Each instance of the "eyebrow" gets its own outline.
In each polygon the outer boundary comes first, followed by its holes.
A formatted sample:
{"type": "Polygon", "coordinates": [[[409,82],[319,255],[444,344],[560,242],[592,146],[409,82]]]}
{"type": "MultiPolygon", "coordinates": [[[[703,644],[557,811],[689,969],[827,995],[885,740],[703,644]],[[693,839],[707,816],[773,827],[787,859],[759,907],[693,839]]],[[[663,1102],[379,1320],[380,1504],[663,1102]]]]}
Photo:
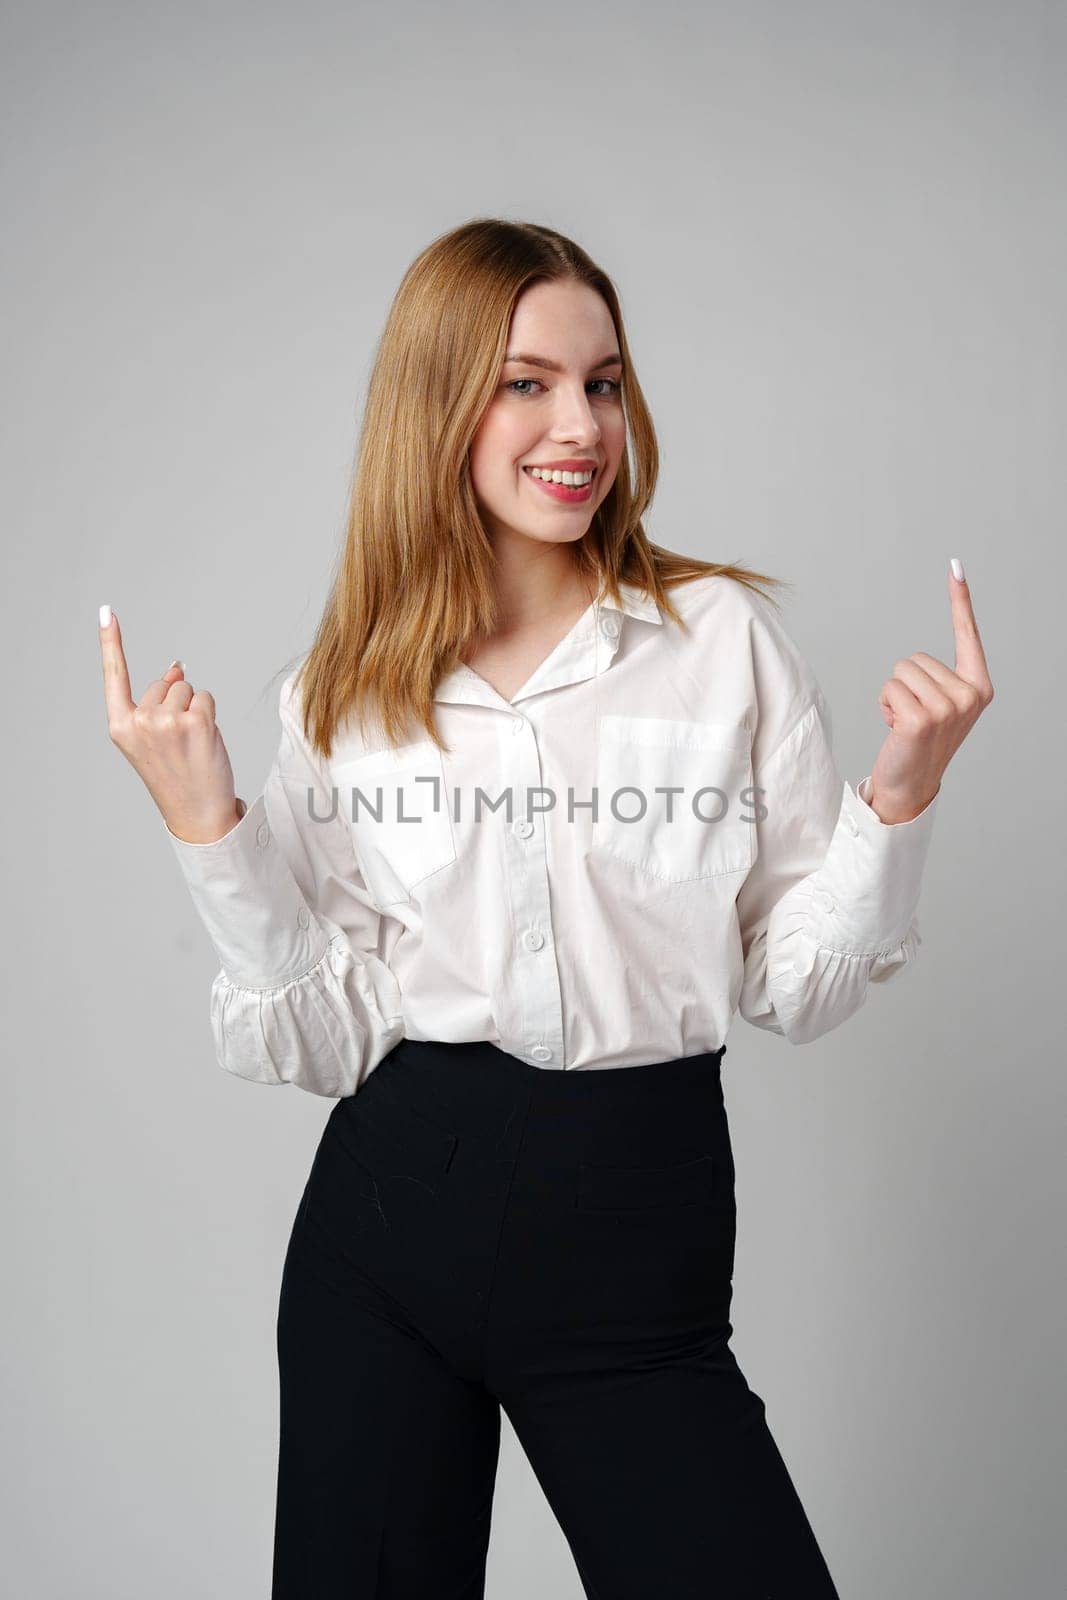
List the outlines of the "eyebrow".
{"type": "MultiPolygon", "coordinates": [[[[538,367],[555,372],[565,372],[564,367],[548,358],[522,352],[515,352],[505,356],[504,364],[521,363],[538,367]]],[[[589,371],[597,371],[610,366],[623,366],[622,357],[616,352],[600,360],[591,367],[589,371]]]]}

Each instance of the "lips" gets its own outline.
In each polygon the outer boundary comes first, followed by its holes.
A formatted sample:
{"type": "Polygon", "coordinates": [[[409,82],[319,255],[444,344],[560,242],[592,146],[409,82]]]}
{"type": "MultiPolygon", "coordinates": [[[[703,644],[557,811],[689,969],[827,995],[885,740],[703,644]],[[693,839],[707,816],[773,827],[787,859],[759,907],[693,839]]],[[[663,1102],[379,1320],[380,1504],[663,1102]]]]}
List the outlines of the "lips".
{"type": "Polygon", "coordinates": [[[583,504],[591,500],[593,489],[595,485],[595,476],[587,483],[577,486],[554,482],[554,480],[534,477],[529,469],[524,469],[525,475],[529,477],[531,484],[544,495],[562,503],[576,505],[583,504]]]}

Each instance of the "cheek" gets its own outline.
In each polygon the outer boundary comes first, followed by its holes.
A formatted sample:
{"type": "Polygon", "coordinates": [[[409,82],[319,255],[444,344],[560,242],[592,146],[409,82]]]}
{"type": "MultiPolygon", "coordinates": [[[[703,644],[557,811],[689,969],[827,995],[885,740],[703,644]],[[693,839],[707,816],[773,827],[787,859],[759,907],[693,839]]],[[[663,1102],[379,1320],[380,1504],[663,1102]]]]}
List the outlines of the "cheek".
{"type": "Polygon", "coordinates": [[[495,417],[487,420],[471,445],[470,456],[472,472],[487,480],[495,478],[499,482],[509,475],[513,475],[530,447],[527,438],[528,431],[508,417],[495,417]]]}
{"type": "Polygon", "coordinates": [[[494,479],[499,477],[500,448],[488,430],[472,443],[469,455],[471,478],[476,488],[491,487],[494,479]]]}

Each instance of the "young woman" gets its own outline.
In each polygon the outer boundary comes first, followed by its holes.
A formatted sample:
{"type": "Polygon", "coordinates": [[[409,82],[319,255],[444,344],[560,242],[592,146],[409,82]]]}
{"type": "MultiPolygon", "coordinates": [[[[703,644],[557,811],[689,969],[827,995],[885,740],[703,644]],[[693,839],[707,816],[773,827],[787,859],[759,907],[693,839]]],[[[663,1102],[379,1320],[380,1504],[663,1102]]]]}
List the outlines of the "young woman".
{"type": "Polygon", "coordinates": [[[834,1596],[836,1589],[764,1415],[729,1346],[735,1223],[734,1169],[720,1071],[734,1014],[800,1045],[839,1025],[916,955],[920,881],[944,769],[993,693],[965,582],[949,577],[956,669],[923,652],[897,662],[878,702],[890,730],[867,779],[854,790],[834,765],[827,702],[755,572],[678,555],[650,543],[642,524],[656,484],[658,453],[611,281],[575,243],[544,227],[480,219],[439,238],[411,265],[394,300],[371,379],[342,562],[313,647],[281,687],[281,742],[260,798],[238,801],[211,694],[190,686],[177,662],[134,703],[116,618],[100,617],[110,734],[152,792],[219,960],[210,1009],[218,1060],[231,1073],[335,1098],[288,1243],[277,1328],[281,1399],[273,1600],[382,1595],[467,1600],[482,1596],[503,1405],[567,1538],[589,1597],[834,1596]]]}

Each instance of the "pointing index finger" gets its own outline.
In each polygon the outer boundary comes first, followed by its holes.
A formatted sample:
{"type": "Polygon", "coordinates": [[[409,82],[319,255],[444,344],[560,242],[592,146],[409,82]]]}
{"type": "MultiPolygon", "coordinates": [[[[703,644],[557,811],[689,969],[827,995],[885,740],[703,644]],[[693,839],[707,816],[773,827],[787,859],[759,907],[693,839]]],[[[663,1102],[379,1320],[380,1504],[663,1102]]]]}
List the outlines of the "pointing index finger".
{"type": "Polygon", "coordinates": [[[982,687],[989,682],[988,668],[972,605],[967,579],[957,579],[950,570],[948,578],[952,619],[955,641],[955,672],[976,687],[982,687]]]}
{"type": "Polygon", "coordinates": [[[100,624],[100,637],[106,709],[110,723],[134,708],[127,667],[122,646],[121,633],[117,617],[107,608],[109,622],[100,624]]]}

